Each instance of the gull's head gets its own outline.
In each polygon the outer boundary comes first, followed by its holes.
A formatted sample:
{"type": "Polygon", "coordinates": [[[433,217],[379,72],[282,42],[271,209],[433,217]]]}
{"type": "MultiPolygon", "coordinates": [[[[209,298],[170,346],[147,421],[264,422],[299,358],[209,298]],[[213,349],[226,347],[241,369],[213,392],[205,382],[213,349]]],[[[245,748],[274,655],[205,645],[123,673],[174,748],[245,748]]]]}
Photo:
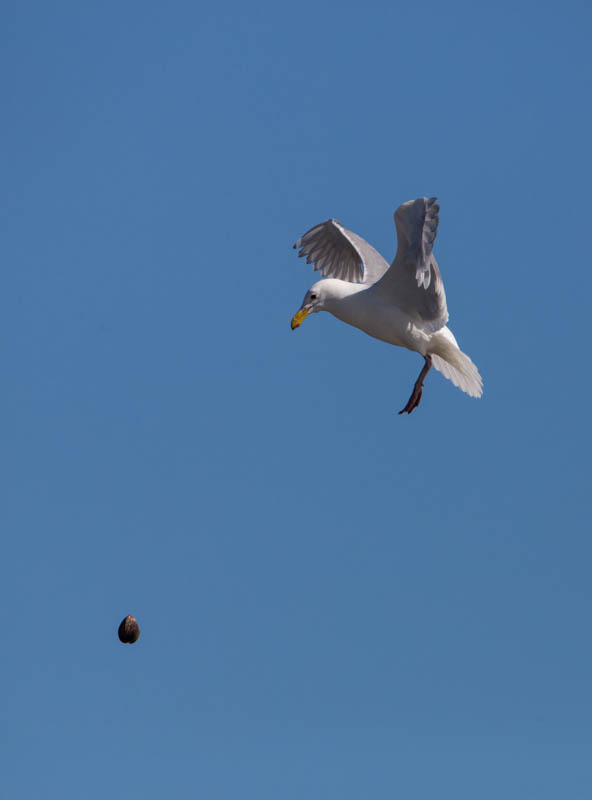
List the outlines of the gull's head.
{"type": "Polygon", "coordinates": [[[307,292],[299,310],[292,319],[291,324],[292,330],[296,329],[308,315],[324,310],[326,300],[328,296],[327,289],[328,280],[321,280],[313,285],[307,292]]]}

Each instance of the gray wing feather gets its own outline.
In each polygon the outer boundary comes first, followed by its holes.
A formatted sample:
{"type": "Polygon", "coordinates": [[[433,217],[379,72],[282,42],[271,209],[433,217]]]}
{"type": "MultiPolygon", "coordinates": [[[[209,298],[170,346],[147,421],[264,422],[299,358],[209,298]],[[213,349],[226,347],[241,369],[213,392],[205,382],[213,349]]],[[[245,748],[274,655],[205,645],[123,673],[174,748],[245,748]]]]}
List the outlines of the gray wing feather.
{"type": "Polygon", "coordinates": [[[406,313],[426,332],[433,332],[443,327],[448,320],[445,292],[440,272],[432,252],[439,222],[438,212],[440,210],[435,197],[430,198],[422,197],[399,206],[395,214],[395,221],[398,237],[398,250],[392,265],[383,278],[383,285],[392,289],[392,297],[397,306],[406,313]]]}
{"type": "Polygon", "coordinates": [[[395,214],[395,220],[398,236],[398,254],[404,247],[406,260],[415,265],[415,275],[418,286],[428,290],[431,280],[430,259],[437,232],[439,219],[438,214],[440,209],[435,197],[429,198],[422,197],[399,206],[395,214]]]}
{"type": "Polygon", "coordinates": [[[383,257],[367,242],[356,234],[346,229],[336,219],[331,219],[312,228],[295,242],[294,249],[300,250],[298,257],[306,257],[306,262],[314,264],[314,270],[320,271],[322,276],[337,278],[348,282],[370,284],[375,283],[390,267],[383,257]]]}

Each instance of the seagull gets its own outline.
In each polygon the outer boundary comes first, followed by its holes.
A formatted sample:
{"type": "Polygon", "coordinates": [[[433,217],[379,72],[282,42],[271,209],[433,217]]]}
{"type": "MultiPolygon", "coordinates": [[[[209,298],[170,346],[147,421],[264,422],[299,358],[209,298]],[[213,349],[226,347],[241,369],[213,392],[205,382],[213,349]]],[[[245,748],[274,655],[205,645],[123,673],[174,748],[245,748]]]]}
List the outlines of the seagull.
{"type": "Polygon", "coordinates": [[[312,228],[297,241],[293,248],[324,277],[308,290],[300,308],[291,321],[292,330],[298,328],[304,319],[312,313],[327,311],[344,322],[358,328],[376,339],[417,352],[423,357],[424,363],[407,404],[399,413],[411,414],[420,404],[424,381],[432,365],[455,385],[472,397],[480,397],[483,393],[481,377],[477,368],[466,354],[461,351],[453,334],[446,324],[449,318],[442,278],[435,258],[432,252],[439,223],[437,197],[421,197],[402,204],[394,214],[398,243],[396,255],[390,267],[383,257],[364,239],[347,229],[337,219],[331,219],[312,228]]]}

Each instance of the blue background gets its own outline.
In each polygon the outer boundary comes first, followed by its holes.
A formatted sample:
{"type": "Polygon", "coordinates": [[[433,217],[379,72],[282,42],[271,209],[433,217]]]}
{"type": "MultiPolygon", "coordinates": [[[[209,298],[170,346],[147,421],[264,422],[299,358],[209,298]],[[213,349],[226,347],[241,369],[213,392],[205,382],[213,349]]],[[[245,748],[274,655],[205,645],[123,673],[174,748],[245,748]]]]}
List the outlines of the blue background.
{"type": "Polygon", "coordinates": [[[10,798],[439,798],[590,798],[592,791],[589,492],[590,390],[587,341],[590,303],[590,4],[582,2],[428,2],[420,3],[76,3],[4,3],[1,29],[3,82],[2,289],[0,294],[1,446],[3,792],[10,798]],[[404,200],[434,193],[442,204],[436,251],[447,289],[452,329],[485,378],[484,399],[471,400],[433,371],[414,415],[397,417],[423,362],[417,355],[378,342],[322,313],[292,333],[288,322],[316,277],[290,248],[299,235],[319,221],[335,216],[391,258],[396,248],[392,212],[404,200]],[[143,634],[133,648],[119,644],[116,627],[127,613],[136,614],[143,634]]]}

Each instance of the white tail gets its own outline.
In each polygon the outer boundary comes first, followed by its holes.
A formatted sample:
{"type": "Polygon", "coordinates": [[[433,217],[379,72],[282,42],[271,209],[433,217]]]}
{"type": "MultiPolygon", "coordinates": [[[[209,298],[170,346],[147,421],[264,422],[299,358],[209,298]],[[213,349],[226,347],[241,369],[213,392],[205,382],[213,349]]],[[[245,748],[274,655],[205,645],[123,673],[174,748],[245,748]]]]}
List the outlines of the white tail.
{"type": "Polygon", "coordinates": [[[439,371],[456,386],[472,397],[481,397],[483,393],[482,380],[477,368],[468,356],[459,350],[455,365],[437,355],[432,355],[433,362],[433,366],[439,371]]]}
{"type": "Polygon", "coordinates": [[[455,385],[472,397],[480,397],[483,393],[483,382],[477,368],[468,356],[460,350],[451,331],[446,327],[438,332],[437,353],[432,352],[433,366],[455,385]]]}

